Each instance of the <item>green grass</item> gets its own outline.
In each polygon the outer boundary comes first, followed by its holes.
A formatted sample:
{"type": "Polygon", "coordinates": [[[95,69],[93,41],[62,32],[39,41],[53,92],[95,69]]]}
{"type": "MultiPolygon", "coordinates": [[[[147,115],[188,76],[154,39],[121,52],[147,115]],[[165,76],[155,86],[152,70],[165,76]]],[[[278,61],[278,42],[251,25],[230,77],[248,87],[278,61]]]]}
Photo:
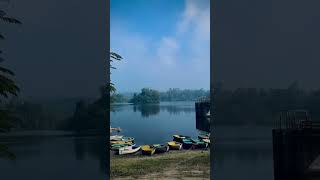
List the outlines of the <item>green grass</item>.
{"type": "Polygon", "coordinates": [[[210,158],[209,151],[170,151],[170,152],[163,154],[151,156],[115,156],[111,157],[111,177],[129,177],[129,176],[137,178],[146,175],[156,173],[161,173],[165,171],[171,170],[178,171],[184,175],[187,176],[193,177],[194,175],[204,177],[209,177],[210,162],[210,158]],[[193,171],[198,171],[201,173],[193,173],[193,171]]]}

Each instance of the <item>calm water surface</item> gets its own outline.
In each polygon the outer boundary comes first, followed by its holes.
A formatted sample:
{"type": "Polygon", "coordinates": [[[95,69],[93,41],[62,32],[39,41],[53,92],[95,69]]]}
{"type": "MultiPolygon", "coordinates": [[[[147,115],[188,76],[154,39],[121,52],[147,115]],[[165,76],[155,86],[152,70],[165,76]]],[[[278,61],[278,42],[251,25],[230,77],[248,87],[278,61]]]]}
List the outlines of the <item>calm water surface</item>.
{"type": "Polygon", "coordinates": [[[6,138],[8,139],[1,138],[1,143],[7,145],[16,156],[16,160],[8,160],[0,158],[0,180],[19,180],[23,179],[38,180],[48,180],[69,179],[86,180],[90,179],[105,180],[107,179],[106,170],[106,155],[104,150],[106,137],[62,137],[26,137],[6,138]]]}
{"type": "Polygon", "coordinates": [[[273,163],[272,140],[271,127],[259,127],[251,126],[247,127],[235,126],[214,126],[216,142],[214,146],[214,163],[211,169],[213,178],[217,180],[265,180],[273,180],[273,163]]]}
{"type": "Polygon", "coordinates": [[[120,134],[127,136],[131,136],[135,138],[136,144],[150,144],[165,143],[173,139],[172,135],[177,134],[189,135],[196,138],[199,132],[196,128],[195,113],[195,106],[194,102],[165,102],[158,105],[145,105],[141,106],[127,105],[117,105],[113,107],[113,112],[111,112],[111,126],[116,127],[120,127],[124,130],[120,134]]]}
{"type": "MultiPolygon", "coordinates": [[[[15,161],[0,159],[0,179],[8,179],[19,180],[27,178],[34,180],[47,179],[51,180],[64,179],[75,179],[79,180],[94,179],[107,179],[105,168],[107,162],[106,157],[105,137],[55,137],[27,138],[0,138],[1,142],[7,144],[12,151],[16,154],[17,158],[15,161]]],[[[214,128],[215,143],[213,156],[214,160],[212,176],[217,180],[227,180],[250,179],[269,180],[273,178],[271,127],[250,127],[228,126],[218,126],[214,128]]],[[[176,102],[174,103],[162,103],[159,105],[137,106],[129,105],[115,105],[111,114],[111,125],[114,127],[121,127],[123,135],[135,137],[137,144],[163,143],[172,140],[172,134],[183,134],[197,137],[199,132],[196,128],[194,102],[176,102]]]]}
{"type": "MultiPolygon", "coordinates": [[[[214,153],[213,152],[214,160],[212,177],[217,180],[238,180],[242,179],[249,180],[269,180],[273,179],[272,139],[271,132],[271,127],[263,126],[258,127],[254,126],[215,126],[213,134],[215,138],[214,153]]],[[[114,107],[114,112],[111,113],[111,125],[115,127],[121,127],[123,130],[121,134],[135,137],[137,144],[164,143],[172,139],[172,134],[183,134],[197,137],[199,131],[196,130],[194,102],[176,102],[172,103],[162,103],[159,105],[140,106],[128,105],[119,105],[114,107]]]]}

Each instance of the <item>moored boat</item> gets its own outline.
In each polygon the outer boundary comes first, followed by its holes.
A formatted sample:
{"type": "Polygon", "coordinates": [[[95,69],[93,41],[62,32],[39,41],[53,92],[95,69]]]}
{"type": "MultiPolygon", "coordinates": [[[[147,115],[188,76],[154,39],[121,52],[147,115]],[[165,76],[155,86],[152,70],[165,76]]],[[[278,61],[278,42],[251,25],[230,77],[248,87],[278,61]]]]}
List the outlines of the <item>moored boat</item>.
{"type": "Polygon", "coordinates": [[[198,139],[209,139],[209,135],[198,135],[198,139]]]}
{"type": "Polygon", "coordinates": [[[182,142],[183,145],[181,146],[185,149],[189,149],[192,148],[193,144],[194,144],[191,138],[187,138],[189,139],[183,139],[182,142]]]}
{"type": "Polygon", "coordinates": [[[155,147],[155,153],[164,153],[169,151],[169,146],[165,145],[157,144],[152,145],[155,147]]]}
{"type": "Polygon", "coordinates": [[[211,115],[210,110],[207,114],[206,112],[206,117],[209,118],[210,118],[211,115]]]}
{"type": "Polygon", "coordinates": [[[110,149],[116,151],[117,151],[121,148],[128,146],[130,145],[126,144],[114,144],[112,145],[111,145],[110,149]]]}
{"type": "Polygon", "coordinates": [[[196,139],[192,139],[193,145],[192,149],[193,148],[198,149],[207,148],[208,147],[208,143],[205,142],[201,140],[196,139]]]}
{"type": "Polygon", "coordinates": [[[121,141],[110,141],[110,143],[111,145],[116,144],[122,144],[131,145],[134,143],[130,141],[125,141],[119,140],[121,141]]]}
{"type": "Polygon", "coordinates": [[[132,146],[128,146],[119,148],[118,154],[121,155],[127,154],[131,154],[135,153],[139,151],[141,147],[136,145],[130,145],[132,146]]]}
{"type": "Polygon", "coordinates": [[[114,136],[110,136],[110,141],[118,141],[122,140],[123,136],[121,135],[112,135],[114,136]]]}
{"type": "Polygon", "coordinates": [[[174,141],[178,142],[183,143],[183,139],[190,139],[190,136],[177,135],[173,135],[173,141],[174,141]]]}
{"type": "Polygon", "coordinates": [[[155,152],[156,148],[152,145],[145,145],[141,146],[141,148],[142,154],[147,155],[153,155],[155,152]]]}
{"type": "Polygon", "coordinates": [[[180,143],[175,141],[171,141],[167,143],[169,147],[170,150],[181,150],[182,148],[182,143],[180,143]]]}
{"type": "Polygon", "coordinates": [[[210,144],[210,139],[202,139],[200,140],[206,143],[210,144]]]}
{"type": "Polygon", "coordinates": [[[134,138],[132,137],[122,137],[122,141],[125,141],[134,143],[134,138]]]}

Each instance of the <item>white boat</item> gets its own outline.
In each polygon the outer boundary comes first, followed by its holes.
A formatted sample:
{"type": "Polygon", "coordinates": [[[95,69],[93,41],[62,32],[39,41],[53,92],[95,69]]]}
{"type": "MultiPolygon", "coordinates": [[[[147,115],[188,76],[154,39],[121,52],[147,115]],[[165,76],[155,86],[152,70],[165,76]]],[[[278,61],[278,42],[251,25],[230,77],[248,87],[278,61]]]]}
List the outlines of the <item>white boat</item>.
{"type": "Polygon", "coordinates": [[[131,145],[132,146],[128,146],[120,148],[119,149],[119,155],[130,154],[137,152],[140,150],[141,146],[131,145]]]}
{"type": "Polygon", "coordinates": [[[206,112],[206,117],[210,117],[211,113],[210,115],[210,110],[207,114],[206,112]]]}
{"type": "Polygon", "coordinates": [[[202,141],[207,143],[210,144],[210,139],[202,139],[202,141]]]}
{"type": "Polygon", "coordinates": [[[110,136],[110,140],[113,141],[118,141],[122,140],[123,136],[124,135],[112,135],[114,136],[110,136]]]}

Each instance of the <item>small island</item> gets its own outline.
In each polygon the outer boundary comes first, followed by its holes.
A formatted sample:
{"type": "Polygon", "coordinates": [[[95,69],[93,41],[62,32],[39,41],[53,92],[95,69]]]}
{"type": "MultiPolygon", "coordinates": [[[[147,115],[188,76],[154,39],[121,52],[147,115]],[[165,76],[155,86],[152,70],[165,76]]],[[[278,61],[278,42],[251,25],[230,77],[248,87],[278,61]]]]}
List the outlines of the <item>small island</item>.
{"type": "Polygon", "coordinates": [[[151,104],[160,103],[160,93],[156,90],[155,90],[148,88],[143,88],[139,94],[134,93],[133,98],[128,102],[135,104],[151,104]]]}

